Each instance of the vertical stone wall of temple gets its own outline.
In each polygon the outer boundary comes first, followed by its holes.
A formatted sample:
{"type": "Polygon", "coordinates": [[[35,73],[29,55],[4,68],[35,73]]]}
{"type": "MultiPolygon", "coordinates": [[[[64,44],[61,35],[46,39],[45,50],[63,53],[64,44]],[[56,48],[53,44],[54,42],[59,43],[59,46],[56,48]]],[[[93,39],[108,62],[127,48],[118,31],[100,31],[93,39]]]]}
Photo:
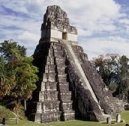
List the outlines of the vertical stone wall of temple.
{"type": "Polygon", "coordinates": [[[40,80],[37,83],[37,89],[33,93],[32,99],[28,103],[28,115],[29,119],[38,122],[47,122],[63,120],[68,120],[78,118],[87,120],[102,121],[106,120],[107,117],[115,116],[123,107],[120,106],[123,104],[117,104],[120,103],[117,99],[112,97],[111,92],[105,89],[105,85],[101,78],[92,65],[88,60],[87,55],[83,51],[83,50],[77,43],[77,31],[75,27],[70,25],[69,20],[66,13],[58,6],[54,5],[48,7],[44,16],[44,20],[41,29],[41,38],[37,47],[34,54],[34,62],[33,60],[34,65],[38,67],[39,71],[38,75],[40,80]]]}

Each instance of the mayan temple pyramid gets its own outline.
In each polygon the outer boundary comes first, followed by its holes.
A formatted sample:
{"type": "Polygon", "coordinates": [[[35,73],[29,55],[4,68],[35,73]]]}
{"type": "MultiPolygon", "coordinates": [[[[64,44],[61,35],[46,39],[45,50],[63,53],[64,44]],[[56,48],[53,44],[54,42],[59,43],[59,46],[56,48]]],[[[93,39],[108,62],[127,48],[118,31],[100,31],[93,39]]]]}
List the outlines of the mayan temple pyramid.
{"type": "Polygon", "coordinates": [[[34,53],[34,65],[38,67],[39,71],[38,75],[40,80],[37,83],[37,89],[33,93],[32,99],[28,104],[29,119],[37,122],[41,122],[61,121],[77,119],[89,120],[100,121],[104,121],[108,117],[115,117],[117,113],[119,113],[121,106],[117,99],[112,97],[111,93],[106,87],[103,81],[92,65],[88,60],[87,56],[77,42],[77,29],[73,26],[70,25],[68,15],[58,6],[54,5],[52,6],[48,6],[46,11],[41,29],[41,38],[38,44],[34,53]]]}

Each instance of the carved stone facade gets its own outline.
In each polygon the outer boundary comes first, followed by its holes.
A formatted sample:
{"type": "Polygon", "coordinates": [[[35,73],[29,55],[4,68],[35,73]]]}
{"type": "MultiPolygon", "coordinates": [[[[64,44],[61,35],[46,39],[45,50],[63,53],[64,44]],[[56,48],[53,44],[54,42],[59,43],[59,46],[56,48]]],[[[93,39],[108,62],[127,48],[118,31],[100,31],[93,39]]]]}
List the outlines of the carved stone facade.
{"type": "Polygon", "coordinates": [[[65,12],[58,6],[49,6],[44,17],[44,21],[41,29],[42,31],[42,35],[39,43],[35,50],[34,57],[34,64],[38,67],[39,71],[38,75],[40,80],[37,83],[37,89],[33,93],[32,99],[28,103],[28,113],[29,113],[28,117],[32,120],[38,122],[47,122],[63,120],[80,119],[88,120],[101,121],[105,120],[110,117],[114,117],[118,114],[122,107],[120,103],[117,99],[112,97],[111,92],[105,89],[105,85],[103,81],[92,65],[88,60],[87,55],[83,51],[83,49],[79,46],[77,44],[74,37],[77,36],[77,31],[75,27],[69,25],[69,20],[65,12]],[[58,32],[56,33],[53,40],[53,32],[58,32]],[[72,37],[74,38],[68,36],[71,34],[76,36],[72,37]],[[65,36],[57,36],[60,34],[65,36]],[[67,33],[66,37],[64,33],[67,33]]]}
{"type": "Polygon", "coordinates": [[[45,42],[46,40],[51,41],[58,42],[57,39],[64,39],[74,42],[72,43],[76,43],[77,41],[77,30],[73,25],[72,27],[69,23],[69,20],[67,16],[66,12],[64,12],[59,6],[53,5],[55,6],[48,6],[46,12],[44,16],[44,21],[41,28],[42,34],[41,32],[41,37],[42,41],[40,42],[45,42]]]}

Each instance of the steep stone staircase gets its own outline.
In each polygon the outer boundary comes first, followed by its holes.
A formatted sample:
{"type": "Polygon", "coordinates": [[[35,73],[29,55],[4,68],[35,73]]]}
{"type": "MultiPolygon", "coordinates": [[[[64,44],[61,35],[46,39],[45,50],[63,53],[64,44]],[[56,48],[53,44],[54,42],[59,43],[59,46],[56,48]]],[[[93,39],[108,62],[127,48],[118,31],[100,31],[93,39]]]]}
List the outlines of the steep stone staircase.
{"type": "Polygon", "coordinates": [[[31,102],[33,107],[31,116],[31,120],[33,120],[36,122],[48,122],[61,120],[65,120],[74,119],[75,117],[75,113],[73,109],[72,96],[72,94],[70,90],[69,89],[69,83],[67,80],[66,68],[65,61],[65,56],[61,46],[57,43],[50,43],[48,54],[46,57],[46,61],[45,68],[43,73],[42,80],[40,86],[36,91],[34,95],[36,96],[37,94],[38,99],[33,98],[31,102]]]}
{"type": "Polygon", "coordinates": [[[65,55],[61,45],[57,43],[55,43],[53,47],[54,49],[55,62],[56,66],[57,74],[58,87],[59,95],[60,104],[61,114],[61,119],[64,120],[74,119],[75,117],[75,113],[72,109],[73,105],[72,107],[72,94],[70,90],[69,92],[69,82],[67,80],[67,75],[65,71],[66,70],[65,59],[65,55]]]}

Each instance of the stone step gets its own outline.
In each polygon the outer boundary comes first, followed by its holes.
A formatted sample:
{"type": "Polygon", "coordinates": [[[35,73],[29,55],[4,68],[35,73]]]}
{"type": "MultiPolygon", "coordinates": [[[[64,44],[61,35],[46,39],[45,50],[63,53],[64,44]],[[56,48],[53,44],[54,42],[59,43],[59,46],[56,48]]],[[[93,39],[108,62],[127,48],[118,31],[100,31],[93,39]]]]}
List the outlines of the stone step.
{"type": "Polygon", "coordinates": [[[46,68],[44,73],[51,74],[52,74],[56,73],[56,69],[54,68],[50,69],[47,69],[46,71],[46,68]]]}
{"type": "Polygon", "coordinates": [[[62,112],[57,111],[59,112],[52,112],[42,113],[41,117],[41,121],[42,123],[46,122],[59,121],[60,119],[60,113],[62,112]]]}
{"type": "Polygon", "coordinates": [[[67,78],[67,74],[63,73],[62,74],[58,74],[58,78],[67,78]]]}
{"type": "Polygon", "coordinates": [[[64,56],[63,52],[61,51],[56,53],[55,51],[54,56],[57,58],[63,58],[64,56]]]}
{"type": "Polygon", "coordinates": [[[55,111],[57,112],[51,112],[41,113],[43,114],[39,113],[33,113],[35,123],[36,122],[41,122],[39,123],[49,122],[56,121],[60,120],[60,113],[62,112],[59,111],[55,111]]]}
{"type": "Polygon", "coordinates": [[[64,66],[66,66],[65,62],[56,62],[57,67],[64,66]]]}
{"type": "Polygon", "coordinates": [[[56,82],[56,73],[44,73],[43,76],[43,82],[49,82],[47,81],[52,82],[56,82]]]}
{"type": "Polygon", "coordinates": [[[69,120],[75,119],[75,112],[71,110],[72,111],[67,111],[63,112],[63,119],[64,121],[69,120]]]}
{"type": "Polygon", "coordinates": [[[67,83],[67,78],[65,77],[59,77],[58,80],[59,83],[67,83]]]}
{"type": "Polygon", "coordinates": [[[46,65],[53,65],[54,63],[54,61],[50,61],[48,62],[47,60],[46,65]]]}
{"type": "Polygon", "coordinates": [[[49,74],[45,73],[43,75],[43,82],[47,82],[48,80],[48,76],[47,78],[48,75],[49,74]]]}
{"type": "Polygon", "coordinates": [[[55,65],[49,65],[49,70],[48,68],[49,73],[54,72],[55,72],[55,65]]]}
{"type": "Polygon", "coordinates": [[[53,49],[49,49],[48,56],[49,57],[53,57],[54,53],[53,54],[53,49]]]}
{"type": "Polygon", "coordinates": [[[56,62],[65,62],[65,58],[63,57],[58,57],[60,58],[56,57],[55,58],[56,62]]]}
{"type": "Polygon", "coordinates": [[[64,69],[58,69],[57,71],[59,76],[60,75],[67,73],[66,72],[66,70],[64,69]]]}
{"type": "Polygon", "coordinates": [[[61,84],[60,86],[59,84],[59,91],[63,93],[64,92],[65,93],[69,92],[69,85],[65,84],[66,85],[61,84]]]}
{"type": "Polygon", "coordinates": [[[57,71],[65,71],[66,70],[66,66],[57,66],[57,71]]]}
{"type": "Polygon", "coordinates": [[[72,102],[72,101],[68,102],[64,102],[62,103],[62,107],[63,111],[69,111],[73,109],[72,102]]]}
{"type": "Polygon", "coordinates": [[[56,91],[57,89],[57,82],[42,82],[41,85],[41,91],[43,91],[47,90],[47,91],[51,90],[56,91]]]}
{"type": "Polygon", "coordinates": [[[59,102],[55,103],[54,101],[54,103],[50,102],[47,102],[43,103],[43,112],[54,112],[59,111],[59,102]]]}
{"type": "Polygon", "coordinates": [[[49,73],[48,76],[48,81],[53,82],[57,81],[56,80],[56,72],[55,74],[53,73],[49,73]]]}
{"type": "Polygon", "coordinates": [[[64,93],[60,92],[61,101],[68,101],[72,99],[71,92],[65,92],[67,93],[62,92],[64,93]]]}
{"type": "Polygon", "coordinates": [[[45,73],[47,73],[51,71],[54,71],[55,73],[55,65],[53,64],[46,64],[45,67],[45,73]]]}
{"type": "Polygon", "coordinates": [[[39,94],[39,101],[52,100],[57,100],[58,98],[58,92],[56,91],[51,90],[47,91],[46,90],[44,91],[40,91],[39,94]]]}
{"type": "Polygon", "coordinates": [[[31,111],[34,113],[40,113],[47,112],[51,111],[49,112],[54,111],[59,111],[59,106],[60,102],[56,100],[55,101],[53,100],[54,101],[49,101],[39,102],[33,103],[34,105],[32,106],[35,106],[33,110],[33,107],[31,111]],[[36,106],[36,110],[35,108],[36,106]]]}

